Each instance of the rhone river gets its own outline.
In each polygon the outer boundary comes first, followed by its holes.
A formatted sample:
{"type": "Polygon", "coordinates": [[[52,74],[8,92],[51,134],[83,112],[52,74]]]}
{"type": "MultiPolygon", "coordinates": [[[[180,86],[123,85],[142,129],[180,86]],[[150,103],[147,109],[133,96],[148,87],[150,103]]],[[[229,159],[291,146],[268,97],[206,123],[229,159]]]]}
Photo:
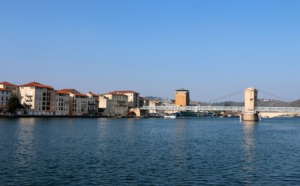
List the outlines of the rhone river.
{"type": "Polygon", "coordinates": [[[238,118],[167,119],[123,119],[73,118],[28,118],[10,119],[0,118],[0,185],[153,185],[300,185],[300,118],[284,118],[264,119],[258,123],[248,122],[240,122],[238,118]]]}

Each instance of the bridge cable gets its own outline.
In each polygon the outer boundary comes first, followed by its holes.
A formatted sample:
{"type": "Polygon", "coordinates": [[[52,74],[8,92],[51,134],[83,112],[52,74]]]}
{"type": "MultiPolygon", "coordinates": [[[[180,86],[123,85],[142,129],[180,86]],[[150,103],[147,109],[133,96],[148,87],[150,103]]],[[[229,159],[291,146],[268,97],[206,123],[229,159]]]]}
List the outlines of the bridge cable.
{"type": "Polygon", "coordinates": [[[284,100],[288,102],[293,102],[289,99],[285,98],[269,93],[265,92],[266,91],[259,90],[258,91],[263,93],[274,97],[281,100],[281,101],[284,100]]]}
{"type": "Polygon", "coordinates": [[[216,102],[217,101],[223,100],[227,98],[235,96],[244,92],[244,90],[240,90],[235,92],[234,92],[230,94],[220,97],[207,101],[205,102],[207,103],[211,103],[208,105],[210,105],[216,102]]]}

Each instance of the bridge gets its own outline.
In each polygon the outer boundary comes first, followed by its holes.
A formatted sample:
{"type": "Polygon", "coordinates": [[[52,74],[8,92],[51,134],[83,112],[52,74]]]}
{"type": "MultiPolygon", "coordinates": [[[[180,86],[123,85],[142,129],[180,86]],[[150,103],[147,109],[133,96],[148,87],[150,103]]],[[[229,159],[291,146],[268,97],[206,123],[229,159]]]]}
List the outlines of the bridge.
{"type": "MultiPolygon", "coordinates": [[[[144,106],[139,108],[142,110],[154,110],[173,111],[183,111],[187,110],[196,111],[237,111],[244,112],[245,108],[244,110],[245,107],[231,106],[144,106]]],[[[300,113],[300,107],[257,107],[256,106],[255,111],[260,112],[285,112],[300,113]]]]}
{"type": "Polygon", "coordinates": [[[206,111],[232,111],[239,112],[243,113],[244,117],[244,120],[254,120],[254,121],[258,120],[258,113],[273,113],[273,116],[279,115],[279,113],[300,114],[300,107],[258,107],[257,104],[257,100],[258,90],[251,87],[252,88],[249,88],[245,89],[244,96],[244,102],[245,106],[244,107],[240,106],[215,106],[211,105],[205,106],[197,105],[199,106],[146,106],[140,107],[140,110],[150,110],[171,111],[175,112],[182,111],[193,111],[197,112],[206,111]]]}

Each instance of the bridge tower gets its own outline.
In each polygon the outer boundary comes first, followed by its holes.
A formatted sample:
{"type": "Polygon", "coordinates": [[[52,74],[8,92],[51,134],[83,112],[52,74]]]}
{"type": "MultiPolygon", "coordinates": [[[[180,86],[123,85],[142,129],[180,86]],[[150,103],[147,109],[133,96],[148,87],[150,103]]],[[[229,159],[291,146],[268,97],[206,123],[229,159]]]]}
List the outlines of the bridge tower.
{"type": "Polygon", "coordinates": [[[247,121],[258,121],[259,119],[258,114],[255,110],[255,108],[257,105],[257,98],[258,90],[253,88],[254,87],[250,87],[250,88],[245,89],[245,101],[244,116],[244,120],[247,121]]]}
{"type": "Polygon", "coordinates": [[[189,106],[190,98],[189,94],[189,90],[183,89],[184,88],[180,89],[179,89],[175,91],[175,105],[178,106],[189,106]]]}

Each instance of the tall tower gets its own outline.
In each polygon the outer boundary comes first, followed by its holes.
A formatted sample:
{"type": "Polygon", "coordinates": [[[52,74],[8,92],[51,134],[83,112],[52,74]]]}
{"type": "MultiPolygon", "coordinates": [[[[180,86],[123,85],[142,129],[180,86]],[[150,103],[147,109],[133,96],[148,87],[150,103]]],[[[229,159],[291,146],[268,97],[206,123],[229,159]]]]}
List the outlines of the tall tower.
{"type": "Polygon", "coordinates": [[[189,106],[190,98],[189,94],[189,90],[186,90],[182,88],[183,89],[179,89],[175,91],[175,106],[189,106]]]}
{"type": "Polygon", "coordinates": [[[254,87],[250,87],[245,90],[245,102],[244,119],[246,121],[257,121],[259,120],[257,112],[256,113],[255,108],[257,105],[257,98],[258,90],[253,88],[254,87]]]}

